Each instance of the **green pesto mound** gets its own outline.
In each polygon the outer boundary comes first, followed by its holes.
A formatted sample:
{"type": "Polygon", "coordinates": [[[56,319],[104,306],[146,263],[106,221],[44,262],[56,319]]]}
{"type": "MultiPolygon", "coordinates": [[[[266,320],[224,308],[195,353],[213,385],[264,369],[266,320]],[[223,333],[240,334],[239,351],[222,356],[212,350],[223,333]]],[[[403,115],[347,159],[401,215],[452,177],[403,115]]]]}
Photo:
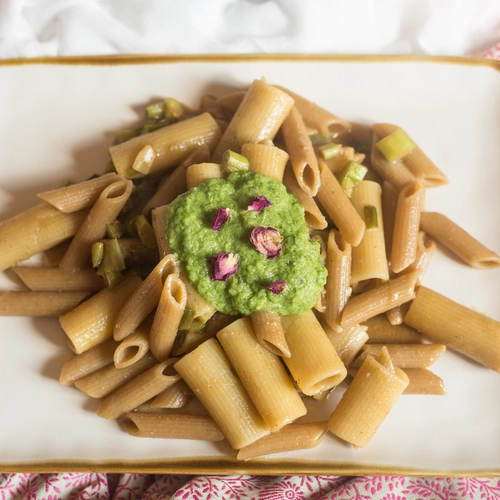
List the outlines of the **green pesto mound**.
{"type": "Polygon", "coordinates": [[[180,196],[170,204],[167,217],[167,234],[169,245],[185,269],[190,280],[201,295],[223,313],[248,315],[258,310],[270,310],[282,315],[303,313],[313,306],[326,281],[327,272],[321,260],[319,243],[310,241],[304,215],[304,210],[295,197],[289,194],[282,183],[271,178],[249,172],[231,173],[226,179],[210,179],[180,196]],[[258,226],[276,228],[283,237],[281,254],[274,260],[256,250],[250,241],[251,230],[258,226]],[[225,281],[212,281],[210,259],[221,253],[232,253],[238,255],[238,271],[225,281]],[[211,228],[220,207],[233,210],[227,222],[217,232],[211,228]],[[273,204],[259,211],[248,211],[247,207],[252,204],[255,196],[265,197],[273,204]],[[275,294],[267,287],[275,281],[284,281],[288,287],[280,294],[275,294]]]}

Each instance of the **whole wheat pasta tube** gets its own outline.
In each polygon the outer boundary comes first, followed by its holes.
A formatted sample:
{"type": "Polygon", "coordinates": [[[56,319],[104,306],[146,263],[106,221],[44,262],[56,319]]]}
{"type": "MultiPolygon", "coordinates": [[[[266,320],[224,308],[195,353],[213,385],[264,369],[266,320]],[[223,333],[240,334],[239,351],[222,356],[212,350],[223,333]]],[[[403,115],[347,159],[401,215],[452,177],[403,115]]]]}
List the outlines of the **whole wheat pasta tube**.
{"type": "Polygon", "coordinates": [[[60,323],[70,342],[70,346],[75,353],[79,354],[104,341],[113,336],[113,325],[120,310],[143,281],[137,275],[131,274],[113,289],[105,288],[59,318],[60,323]]]}
{"type": "MultiPolygon", "coordinates": [[[[406,368],[402,371],[408,376],[409,384],[403,392],[403,394],[415,394],[438,395],[444,395],[447,393],[444,382],[439,376],[426,368],[406,368]]],[[[358,370],[356,367],[348,370],[350,376],[355,377],[358,370]]]]}
{"type": "Polygon", "coordinates": [[[221,136],[220,128],[212,116],[208,113],[203,113],[194,117],[186,119],[160,129],[131,139],[121,144],[109,147],[109,151],[114,165],[118,173],[126,177],[136,176],[137,172],[130,170],[138,154],[147,146],[151,146],[156,155],[149,174],[164,170],[177,165],[201,145],[206,145],[211,151],[218,142],[221,136]]]}
{"type": "Polygon", "coordinates": [[[175,365],[176,369],[202,403],[221,430],[233,449],[239,449],[246,446],[269,433],[268,429],[242,385],[240,380],[233,372],[229,361],[216,339],[209,339],[194,350],[179,360],[175,365]]]}
{"type": "Polygon", "coordinates": [[[260,345],[275,355],[283,357],[290,357],[290,351],[287,344],[284,331],[279,316],[275,313],[271,311],[255,311],[250,316],[255,334],[260,345]]]}
{"type": "Polygon", "coordinates": [[[245,91],[237,91],[225,94],[217,98],[216,99],[217,104],[230,111],[234,113],[238,108],[245,96],[245,91]]]}
{"type": "Polygon", "coordinates": [[[25,292],[9,291],[0,295],[0,316],[18,316],[57,317],[69,312],[89,296],[92,292],[83,290],[84,291],[33,291],[25,292]]]}
{"type": "Polygon", "coordinates": [[[120,310],[116,316],[113,334],[115,340],[122,340],[135,330],[157,306],[163,287],[163,285],[168,275],[178,273],[178,264],[176,259],[173,254],[169,254],[163,258],[134,292],[120,310]]]}
{"type": "Polygon", "coordinates": [[[368,328],[362,325],[357,325],[339,332],[332,329],[327,325],[323,326],[330,341],[334,347],[338,355],[346,367],[349,367],[356,356],[368,340],[369,336],[367,332],[368,328]]]}
{"type": "Polygon", "coordinates": [[[354,188],[352,192],[351,201],[361,218],[365,219],[367,225],[360,243],[356,246],[352,248],[352,258],[351,281],[353,283],[373,279],[379,279],[386,282],[389,278],[389,273],[385,245],[382,208],[382,191],[379,183],[372,181],[360,181],[354,188]],[[372,227],[368,227],[368,223],[366,211],[371,209],[373,218],[377,221],[372,221],[372,227]]]}
{"type": "Polygon", "coordinates": [[[187,294],[185,285],[179,276],[175,274],[171,274],[166,277],[160,297],[149,336],[149,347],[156,358],[161,361],[169,357],[179,326],[180,322],[186,306],[187,294]]]}
{"type": "Polygon", "coordinates": [[[186,308],[193,311],[193,319],[197,319],[204,323],[214,314],[216,310],[215,307],[201,296],[194,287],[188,278],[185,272],[181,269],[179,275],[183,282],[186,288],[186,308]]]}
{"type": "Polygon", "coordinates": [[[332,220],[346,242],[353,246],[357,246],[360,242],[363,236],[365,229],[365,223],[356,210],[350,200],[341,187],[335,176],[329,169],[324,162],[320,160],[319,164],[321,179],[321,184],[317,196],[318,200],[332,220]]]}
{"type": "Polygon", "coordinates": [[[149,349],[149,334],[153,320],[153,316],[151,315],[140,324],[134,332],[118,343],[113,356],[113,361],[116,368],[124,368],[135,363],[145,356],[149,349]]]}
{"type": "Polygon", "coordinates": [[[393,233],[391,256],[391,268],[394,273],[398,273],[409,267],[414,261],[417,255],[417,246],[420,220],[420,216],[424,203],[425,191],[423,187],[418,181],[407,185],[400,191],[396,208],[393,233]]]}
{"type": "Polygon", "coordinates": [[[114,339],[110,339],[98,345],[81,354],[74,355],[64,364],[60,374],[59,381],[61,385],[68,386],[72,385],[75,381],[88,375],[106,366],[113,364],[113,358],[114,352],[118,344],[114,339]]]}
{"type": "Polygon", "coordinates": [[[241,154],[249,160],[250,166],[250,171],[274,178],[281,182],[283,179],[283,175],[290,155],[285,151],[271,144],[259,143],[257,144],[243,144],[241,150],[241,154]]]}
{"type": "Polygon", "coordinates": [[[424,286],[420,286],[417,290],[416,295],[404,319],[405,323],[427,335],[435,341],[445,344],[449,349],[455,350],[476,361],[500,373],[500,323],[487,316],[460,304],[424,286]]]}
{"type": "Polygon", "coordinates": [[[369,337],[367,343],[377,343],[385,345],[391,343],[417,343],[422,342],[422,335],[408,325],[402,324],[395,325],[391,324],[385,314],[380,314],[362,322],[369,329],[367,330],[369,337]]]}
{"type": "Polygon", "coordinates": [[[384,233],[386,254],[389,261],[392,246],[394,227],[395,215],[399,192],[392,184],[384,180],[382,183],[382,207],[383,217],[384,233]]]}
{"type": "Polygon", "coordinates": [[[292,194],[297,198],[299,202],[304,208],[306,225],[311,229],[321,230],[326,228],[328,224],[325,217],[318,206],[314,198],[308,194],[300,187],[290,166],[287,166],[284,173],[283,182],[288,192],[292,194]]]}
{"type": "Polygon", "coordinates": [[[328,422],[328,428],[335,435],[357,447],[363,447],[367,445],[383,422],[394,405],[409,383],[407,375],[399,368],[393,366],[385,351],[376,358],[368,356],[362,365],[334,410],[328,422]]]}
{"type": "Polygon", "coordinates": [[[346,376],[347,372],[345,367],[313,312],[310,310],[304,314],[284,316],[282,320],[286,338],[291,354],[291,358],[284,358],[284,361],[296,383],[304,394],[311,396],[332,388],[338,385],[346,376]]]}
{"type": "Polygon", "coordinates": [[[155,193],[150,199],[145,206],[142,213],[148,216],[152,210],[158,207],[169,204],[179,195],[187,190],[186,175],[186,170],[191,164],[208,162],[210,158],[210,150],[206,145],[202,145],[192,152],[161,184],[155,193]]]}
{"type": "Polygon", "coordinates": [[[420,219],[420,228],[439,242],[445,246],[461,259],[469,265],[478,269],[485,269],[494,268],[500,266],[500,256],[486,247],[469,233],[443,214],[436,212],[422,212],[420,219]]]}
{"type": "Polygon", "coordinates": [[[104,399],[101,403],[97,412],[99,416],[110,419],[117,418],[121,415],[136,408],[141,404],[155,396],[166,388],[180,379],[180,378],[173,368],[173,364],[177,361],[177,358],[172,358],[156,365],[142,373],[119,388],[104,399]]]}
{"type": "Polygon", "coordinates": [[[115,173],[108,173],[85,181],[38,194],[38,198],[53,206],[62,212],[66,213],[70,213],[87,208],[91,208],[97,200],[101,193],[107,186],[124,178],[115,173]]]}
{"type": "Polygon", "coordinates": [[[349,121],[344,120],[333,114],[309,100],[283,87],[277,86],[293,98],[295,102],[295,105],[299,110],[307,126],[312,129],[316,130],[323,135],[335,137],[340,134],[341,134],[351,131],[351,125],[349,121]]]}
{"type": "Polygon", "coordinates": [[[287,117],[282,124],[282,133],[287,151],[290,157],[290,161],[294,174],[301,189],[311,196],[316,196],[321,182],[318,164],[314,148],[301,115],[297,108],[294,105],[291,109],[287,117]]]}
{"type": "Polygon", "coordinates": [[[95,270],[91,269],[69,270],[63,270],[57,267],[14,266],[12,269],[28,288],[33,291],[76,291],[80,290],[95,291],[101,290],[104,286],[104,282],[102,278],[96,274],[95,270]]]}
{"type": "Polygon", "coordinates": [[[370,156],[370,162],[371,166],[380,177],[391,184],[397,191],[401,190],[404,186],[417,180],[413,174],[404,164],[401,160],[392,162],[387,161],[380,151],[376,148],[375,144],[379,141],[379,137],[375,135],[373,137],[373,144],[370,156]]]}
{"type": "Polygon", "coordinates": [[[349,299],[344,309],[341,320],[341,326],[344,328],[349,328],[365,321],[374,316],[406,302],[414,298],[415,294],[415,282],[417,278],[417,271],[401,275],[395,279],[369,290],[349,299]]]}
{"type": "Polygon", "coordinates": [[[240,154],[242,145],[248,143],[257,143],[266,139],[273,139],[293,105],[293,99],[282,91],[268,84],[263,80],[254,80],[248,89],[241,103],[223,134],[212,156],[212,161],[217,163],[221,161],[222,155],[228,148],[240,154]]]}
{"type": "Polygon", "coordinates": [[[237,456],[237,460],[245,460],[256,457],[290,451],[314,448],[320,444],[327,432],[327,422],[308,422],[306,423],[292,423],[285,426],[278,431],[270,434],[247,446],[239,450],[237,456]]]}
{"type": "Polygon", "coordinates": [[[199,163],[189,166],[186,170],[186,182],[188,190],[195,187],[205,180],[217,178],[222,178],[223,174],[219,163],[199,163]]]}
{"type": "Polygon", "coordinates": [[[272,432],[277,431],[285,425],[306,414],[306,408],[288,375],[279,358],[260,345],[255,335],[250,319],[246,317],[235,321],[219,332],[217,338],[235,370],[243,386],[266,424],[272,432]]]}
{"type": "Polygon", "coordinates": [[[92,398],[102,398],[109,395],[125,384],[130,380],[159,363],[149,351],[145,356],[140,359],[135,363],[124,368],[117,368],[112,364],[108,365],[85,376],[75,381],[75,387],[92,398]]]}
{"type": "Polygon", "coordinates": [[[120,419],[120,423],[129,435],[140,437],[199,440],[210,441],[220,441],[224,439],[224,436],[211,417],[203,415],[194,415],[163,413],[139,412],[130,412],[123,415],[120,419]]]}
{"type": "Polygon", "coordinates": [[[361,354],[357,357],[351,365],[353,367],[359,367],[363,362],[365,358],[369,355],[377,356],[385,346],[389,354],[394,365],[400,368],[426,368],[432,365],[439,359],[446,349],[446,346],[442,344],[427,344],[420,343],[416,344],[364,344],[361,354]]]}
{"type": "MultiPolygon", "coordinates": [[[[426,187],[433,187],[447,184],[449,181],[445,174],[428,158],[417,144],[412,151],[407,154],[402,158],[402,162],[415,177],[426,187]]],[[[394,132],[402,129],[395,125],[384,123],[378,123],[371,126],[374,133],[381,139],[394,132]]]]}
{"type": "Polygon", "coordinates": [[[91,248],[93,244],[105,236],[108,224],[115,221],[119,213],[132,193],[133,185],[131,181],[124,180],[120,180],[107,186],[101,193],[85,220],[72,240],[68,249],[59,263],[60,269],[75,269],[87,267],[91,266],[91,248]]]}
{"type": "Polygon", "coordinates": [[[168,240],[166,232],[166,218],[168,210],[169,205],[166,205],[154,208],[151,212],[152,225],[156,240],[158,248],[159,255],[161,259],[168,255],[172,253],[168,244],[168,240]]]}
{"type": "Polygon", "coordinates": [[[153,409],[169,408],[172,409],[184,407],[191,399],[192,395],[191,391],[184,380],[180,379],[153,398],[149,405],[153,409]]]}
{"type": "Polygon", "coordinates": [[[43,251],[47,250],[58,245],[69,238],[75,235],[88,214],[87,210],[79,211],[69,214],[65,214],[44,202],[34,207],[6,220],[0,222],[0,272],[43,251]]]}
{"type": "Polygon", "coordinates": [[[340,325],[341,315],[351,293],[351,269],[352,255],[351,246],[344,239],[337,230],[333,229],[329,233],[327,247],[326,267],[328,271],[327,279],[325,287],[326,296],[325,297],[326,309],[324,315],[324,319],[331,329],[338,332],[344,330],[340,325]]]}

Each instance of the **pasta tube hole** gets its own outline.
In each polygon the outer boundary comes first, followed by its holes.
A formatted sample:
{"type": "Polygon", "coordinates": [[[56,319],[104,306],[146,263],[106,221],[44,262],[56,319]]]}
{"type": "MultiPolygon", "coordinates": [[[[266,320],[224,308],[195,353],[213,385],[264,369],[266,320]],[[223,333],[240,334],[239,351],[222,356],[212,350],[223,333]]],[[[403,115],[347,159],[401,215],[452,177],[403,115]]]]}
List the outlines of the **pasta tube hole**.
{"type": "Polygon", "coordinates": [[[134,360],[140,353],[140,347],[136,345],[132,345],[125,348],[119,350],[115,355],[115,360],[114,358],[115,365],[119,365],[118,366],[126,364],[131,364],[134,360]]]}
{"type": "Polygon", "coordinates": [[[120,422],[124,429],[127,433],[133,436],[139,436],[140,432],[140,430],[136,423],[129,417],[127,416],[123,416],[120,420],[120,422]]]}
{"type": "Polygon", "coordinates": [[[103,198],[110,199],[119,198],[127,194],[129,189],[130,181],[119,181],[112,184],[106,188],[103,192],[103,198]]]}

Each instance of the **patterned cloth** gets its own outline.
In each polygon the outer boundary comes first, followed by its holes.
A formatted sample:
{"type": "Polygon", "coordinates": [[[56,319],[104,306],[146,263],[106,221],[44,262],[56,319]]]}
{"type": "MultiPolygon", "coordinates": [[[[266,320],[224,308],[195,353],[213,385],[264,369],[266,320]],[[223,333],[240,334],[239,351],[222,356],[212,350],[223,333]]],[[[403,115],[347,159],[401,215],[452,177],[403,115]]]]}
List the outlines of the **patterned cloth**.
{"type": "Polygon", "coordinates": [[[80,473],[65,473],[61,474],[0,474],[0,500],[78,500],[82,499],[109,500],[212,500],[219,499],[252,500],[328,500],[446,500],[467,499],[500,500],[500,478],[425,478],[398,476],[353,477],[331,476],[279,476],[275,477],[257,476],[197,476],[130,474],[80,473]]]}

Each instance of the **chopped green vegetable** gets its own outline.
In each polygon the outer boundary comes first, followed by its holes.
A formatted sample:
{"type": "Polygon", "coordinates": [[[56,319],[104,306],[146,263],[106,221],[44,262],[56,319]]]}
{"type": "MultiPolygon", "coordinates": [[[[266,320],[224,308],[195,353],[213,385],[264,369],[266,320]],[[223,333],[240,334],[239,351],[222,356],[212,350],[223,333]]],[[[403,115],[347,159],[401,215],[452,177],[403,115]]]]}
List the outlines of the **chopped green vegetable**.
{"type": "Polygon", "coordinates": [[[139,237],[144,245],[149,248],[157,248],[157,242],[155,234],[153,228],[145,216],[141,214],[136,218],[135,223],[136,230],[139,237]]]}
{"type": "Polygon", "coordinates": [[[105,281],[107,287],[111,289],[113,288],[123,281],[124,278],[121,272],[117,271],[108,271],[103,274],[103,277],[105,281]]]}
{"type": "Polygon", "coordinates": [[[249,160],[244,156],[235,152],[230,150],[226,150],[222,156],[221,164],[221,168],[224,173],[228,173],[242,171],[248,171],[250,167],[249,160]]]}
{"type": "Polygon", "coordinates": [[[164,115],[164,103],[162,102],[156,102],[146,107],[146,111],[147,117],[150,120],[157,120],[161,119],[164,115]]]}
{"type": "Polygon", "coordinates": [[[119,238],[123,236],[124,230],[123,225],[120,221],[116,221],[108,225],[106,231],[108,238],[119,238]]]}
{"type": "Polygon", "coordinates": [[[358,182],[362,181],[366,174],[369,169],[363,165],[353,161],[349,161],[340,173],[338,179],[340,184],[342,188],[346,193],[349,198],[352,193],[353,188],[358,182]]]}
{"type": "Polygon", "coordinates": [[[194,310],[187,308],[183,311],[183,315],[180,321],[178,329],[181,330],[188,330],[190,327],[194,318],[194,310]]]}
{"type": "Polygon", "coordinates": [[[103,259],[104,253],[104,244],[101,242],[95,242],[92,246],[91,250],[91,254],[92,266],[95,268],[99,267],[103,259]]]}
{"type": "Polygon", "coordinates": [[[378,216],[376,207],[372,205],[366,205],[364,208],[365,224],[367,229],[371,229],[378,228],[378,216]]]}
{"type": "Polygon", "coordinates": [[[103,275],[108,272],[116,272],[124,270],[126,267],[124,259],[117,239],[108,240],[104,243],[103,256],[102,260],[96,274],[103,275]]]}
{"type": "Polygon", "coordinates": [[[314,147],[325,145],[328,144],[332,142],[332,137],[330,136],[323,135],[318,133],[314,133],[309,136],[314,147]]]}
{"type": "Polygon", "coordinates": [[[377,148],[388,161],[391,162],[399,160],[412,151],[416,145],[406,134],[403,130],[399,129],[394,132],[386,136],[375,144],[377,148]]]}
{"type": "Polygon", "coordinates": [[[342,146],[343,145],[331,142],[330,143],[322,145],[318,148],[319,151],[323,159],[328,160],[340,154],[342,150],[342,146]]]}
{"type": "Polygon", "coordinates": [[[163,103],[164,107],[164,117],[168,119],[173,118],[180,119],[184,113],[184,109],[181,103],[177,99],[173,98],[166,98],[163,103]]]}

